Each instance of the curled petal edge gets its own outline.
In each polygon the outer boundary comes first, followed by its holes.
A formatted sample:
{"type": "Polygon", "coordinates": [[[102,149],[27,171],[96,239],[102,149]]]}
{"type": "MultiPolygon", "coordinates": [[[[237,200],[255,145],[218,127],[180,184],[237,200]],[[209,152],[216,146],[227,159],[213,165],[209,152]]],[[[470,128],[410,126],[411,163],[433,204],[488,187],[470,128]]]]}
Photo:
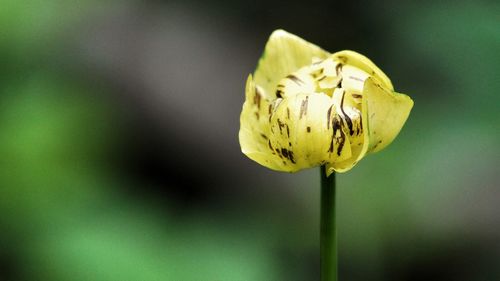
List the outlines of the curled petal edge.
{"type": "Polygon", "coordinates": [[[380,151],[392,142],[400,132],[407,119],[414,104],[413,100],[409,96],[389,90],[372,78],[368,78],[365,82],[363,94],[367,99],[367,104],[366,113],[368,117],[368,137],[369,143],[368,152],[372,153],[380,151]]]}

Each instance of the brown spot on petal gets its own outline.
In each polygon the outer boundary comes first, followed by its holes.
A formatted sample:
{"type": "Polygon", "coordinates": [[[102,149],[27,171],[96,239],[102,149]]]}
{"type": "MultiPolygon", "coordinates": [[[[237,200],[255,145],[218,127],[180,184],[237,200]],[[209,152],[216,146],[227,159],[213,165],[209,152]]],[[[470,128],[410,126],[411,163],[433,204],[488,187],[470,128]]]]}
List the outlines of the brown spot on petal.
{"type": "Polygon", "coordinates": [[[278,154],[281,159],[282,157],[281,152],[277,147],[275,150],[277,154],[278,154]]]}
{"type": "Polygon", "coordinates": [[[341,135],[339,143],[337,150],[337,155],[339,156],[341,155],[341,151],[345,143],[345,135],[341,129],[341,135]]]}
{"type": "Polygon", "coordinates": [[[338,63],[335,68],[336,72],[336,75],[339,76],[341,71],[342,71],[343,64],[342,63],[338,63]]]}
{"type": "Polygon", "coordinates": [[[359,116],[359,134],[363,129],[363,124],[362,120],[363,120],[361,113],[359,116]]]}
{"type": "Polygon", "coordinates": [[[285,77],[291,80],[296,83],[296,84],[300,86],[301,85],[305,83],[299,78],[294,75],[293,76],[292,74],[285,77]]]}
{"type": "Polygon", "coordinates": [[[343,114],[348,126],[349,130],[349,134],[352,136],[354,133],[353,129],[353,125],[352,121],[348,115],[345,112],[343,108],[344,101],[345,95],[345,91],[343,91],[342,96],[340,107],[341,111],[343,114]]]}
{"type": "Polygon", "coordinates": [[[278,98],[282,98],[282,93],[284,93],[280,90],[277,90],[276,93],[276,97],[278,98]]]}
{"type": "Polygon", "coordinates": [[[347,62],[347,57],[343,56],[338,56],[337,58],[344,64],[348,63],[347,62]]]}
{"type": "Polygon", "coordinates": [[[280,132],[281,134],[282,132],[283,134],[282,129],[285,125],[285,124],[281,122],[279,118],[277,120],[280,132]]]}
{"type": "Polygon", "coordinates": [[[294,156],[292,151],[288,151],[289,158],[292,163],[295,164],[296,164],[295,159],[294,161],[294,156]]]}
{"type": "Polygon", "coordinates": [[[327,112],[327,129],[331,128],[330,127],[330,122],[332,109],[333,105],[331,105],[327,112]]]}
{"type": "Polygon", "coordinates": [[[302,115],[307,115],[308,103],[308,96],[306,96],[306,99],[302,101],[301,106],[299,118],[300,119],[304,116],[302,115]]]}
{"type": "Polygon", "coordinates": [[[334,146],[334,139],[332,139],[330,143],[330,148],[329,146],[328,152],[331,152],[329,153],[333,152],[334,146]]]}
{"type": "Polygon", "coordinates": [[[333,131],[332,138],[328,152],[333,152],[334,148],[334,143],[337,144],[337,155],[340,156],[341,154],[342,149],[345,143],[345,135],[341,127],[341,122],[342,122],[338,116],[335,116],[332,121],[332,125],[333,131]],[[339,131],[340,133],[340,137],[336,139],[336,132],[339,131]]]}
{"type": "Polygon", "coordinates": [[[341,77],[338,82],[336,86],[336,88],[342,88],[342,86],[343,78],[341,77]]]}
{"type": "Polygon", "coordinates": [[[254,104],[256,104],[259,109],[260,109],[261,103],[261,98],[262,98],[260,93],[258,89],[259,88],[255,88],[255,95],[253,100],[254,104]]]}
{"type": "Polygon", "coordinates": [[[288,158],[288,150],[284,148],[282,148],[281,151],[282,155],[286,158],[288,158]]]}

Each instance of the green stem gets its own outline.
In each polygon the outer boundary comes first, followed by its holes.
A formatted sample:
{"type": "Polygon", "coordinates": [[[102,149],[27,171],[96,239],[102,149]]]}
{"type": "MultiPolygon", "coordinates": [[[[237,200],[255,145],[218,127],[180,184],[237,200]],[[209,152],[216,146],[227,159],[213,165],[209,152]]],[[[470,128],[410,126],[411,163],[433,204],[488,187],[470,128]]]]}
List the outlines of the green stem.
{"type": "Polygon", "coordinates": [[[321,207],[320,230],[320,259],[321,281],[338,281],[337,252],[337,242],[336,219],[336,207],[335,203],[336,199],[335,173],[332,173],[328,178],[326,175],[326,167],[322,166],[320,169],[321,175],[321,207]]]}

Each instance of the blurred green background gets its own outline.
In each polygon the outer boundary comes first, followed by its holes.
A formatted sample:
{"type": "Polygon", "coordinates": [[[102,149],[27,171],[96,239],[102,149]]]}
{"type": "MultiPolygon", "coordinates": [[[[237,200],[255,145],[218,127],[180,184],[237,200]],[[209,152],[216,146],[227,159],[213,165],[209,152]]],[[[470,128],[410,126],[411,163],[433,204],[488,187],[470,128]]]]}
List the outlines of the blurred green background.
{"type": "Polygon", "coordinates": [[[338,175],[340,279],[345,281],[388,280],[500,280],[500,188],[499,184],[500,58],[500,4],[496,1],[381,1],[361,4],[355,1],[246,1],[125,1],[0,0],[0,281],[34,280],[61,281],[72,280],[119,281],[182,280],[319,280],[319,173],[316,168],[295,174],[273,173],[241,155],[237,137],[246,76],[254,69],[269,34],[280,27],[332,51],[351,49],[369,56],[390,76],[397,90],[409,94],[416,103],[409,120],[396,141],[382,153],[368,157],[347,174],[338,175]]]}

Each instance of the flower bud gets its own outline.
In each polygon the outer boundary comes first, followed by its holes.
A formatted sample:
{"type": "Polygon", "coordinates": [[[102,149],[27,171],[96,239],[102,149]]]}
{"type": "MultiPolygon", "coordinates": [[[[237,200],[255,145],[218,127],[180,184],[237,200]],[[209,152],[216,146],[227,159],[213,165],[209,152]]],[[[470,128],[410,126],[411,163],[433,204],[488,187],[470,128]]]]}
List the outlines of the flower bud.
{"type": "Polygon", "coordinates": [[[344,172],[349,170],[368,153],[379,151],[392,142],[403,126],[413,105],[412,99],[403,94],[396,93],[388,77],[372,62],[362,55],[352,51],[343,51],[331,54],[318,47],[282,30],[277,30],[271,36],[254,74],[249,76],[246,85],[246,99],[241,113],[239,139],[243,153],[260,164],[274,170],[292,172],[320,165],[326,165],[328,175],[334,171],[344,172]]]}

